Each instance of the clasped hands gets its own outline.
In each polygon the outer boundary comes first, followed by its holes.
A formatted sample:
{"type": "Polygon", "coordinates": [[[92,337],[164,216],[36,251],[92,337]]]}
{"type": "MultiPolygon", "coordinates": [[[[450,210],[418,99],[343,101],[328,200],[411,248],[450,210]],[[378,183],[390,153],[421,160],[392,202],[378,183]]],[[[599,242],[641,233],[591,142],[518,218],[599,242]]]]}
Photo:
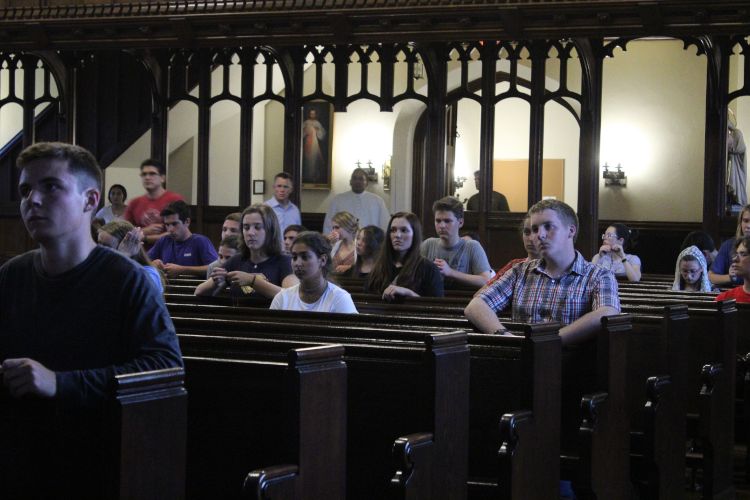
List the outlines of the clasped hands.
{"type": "Polygon", "coordinates": [[[619,257],[621,261],[621,259],[625,258],[625,254],[623,250],[621,245],[616,244],[612,246],[605,244],[600,247],[599,252],[599,256],[603,257],[610,253],[611,253],[615,256],[619,257]]]}
{"type": "Polygon", "coordinates": [[[257,275],[240,271],[235,271],[227,272],[227,270],[221,267],[217,267],[212,271],[211,278],[215,286],[220,287],[229,286],[231,283],[241,287],[244,286],[250,286],[256,280],[263,279],[261,275],[257,275]]]}

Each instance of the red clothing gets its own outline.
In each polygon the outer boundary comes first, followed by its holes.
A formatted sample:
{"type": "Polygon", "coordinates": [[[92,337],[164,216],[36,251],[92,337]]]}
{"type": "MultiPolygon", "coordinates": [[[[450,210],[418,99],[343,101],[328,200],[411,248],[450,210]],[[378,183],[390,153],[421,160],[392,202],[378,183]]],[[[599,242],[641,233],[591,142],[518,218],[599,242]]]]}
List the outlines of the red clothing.
{"type": "Polygon", "coordinates": [[[515,259],[511,261],[498,271],[494,277],[489,280],[486,284],[487,285],[493,284],[495,282],[499,279],[509,270],[516,264],[523,262],[526,262],[527,258],[523,258],[519,259],[515,259]]]}
{"type": "Polygon", "coordinates": [[[128,203],[124,217],[124,219],[139,227],[146,227],[154,223],[162,224],[162,230],[159,232],[166,232],[166,228],[163,225],[163,217],[159,214],[165,206],[171,202],[180,200],[185,201],[183,196],[170,191],[167,191],[159,198],[152,200],[145,195],[135,198],[128,203]]]}
{"type": "Polygon", "coordinates": [[[739,303],[750,303],[750,295],[744,291],[743,286],[738,287],[721,293],[714,299],[717,301],[728,299],[735,299],[739,303]]]}

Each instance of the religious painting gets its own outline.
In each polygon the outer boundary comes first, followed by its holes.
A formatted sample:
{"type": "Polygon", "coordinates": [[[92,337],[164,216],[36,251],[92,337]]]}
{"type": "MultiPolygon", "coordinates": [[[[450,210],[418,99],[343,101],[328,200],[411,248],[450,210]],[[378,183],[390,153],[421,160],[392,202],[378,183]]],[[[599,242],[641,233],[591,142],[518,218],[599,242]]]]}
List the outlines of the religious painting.
{"type": "Polygon", "coordinates": [[[305,189],[331,189],[332,177],[332,149],[334,106],[326,101],[310,101],[303,106],[301,176],[301,187],[305,189]]]}

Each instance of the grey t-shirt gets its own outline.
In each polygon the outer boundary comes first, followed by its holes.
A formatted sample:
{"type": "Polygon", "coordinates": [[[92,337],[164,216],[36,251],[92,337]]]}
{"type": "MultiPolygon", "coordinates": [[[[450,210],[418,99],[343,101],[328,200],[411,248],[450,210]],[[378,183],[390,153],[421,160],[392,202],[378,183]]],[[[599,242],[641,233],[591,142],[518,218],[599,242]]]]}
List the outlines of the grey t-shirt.
{"type": "MultiPolygon", "coordinates": [[[[442,246],[440,238],[429,238],[422,243],[421,248],[422,255],[432,263],[436,259],[442,259],[446,261],[451,269],[456,270],[465,274],[478,275],[486,271],[492,271],[484,250],[478,241],[460,239],[458,244],[450,248],[446,248],[442,246]]],[[[454,284],[454,279],[444,277],[444,284],[447,286],[454,284]]]]}

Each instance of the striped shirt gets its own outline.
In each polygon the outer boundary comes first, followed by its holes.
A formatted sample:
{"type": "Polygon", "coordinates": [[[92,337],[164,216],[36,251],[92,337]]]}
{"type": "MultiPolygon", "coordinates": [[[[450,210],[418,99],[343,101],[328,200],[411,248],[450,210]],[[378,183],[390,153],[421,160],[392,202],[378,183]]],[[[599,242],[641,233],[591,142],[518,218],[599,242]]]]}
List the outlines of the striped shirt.
{"type": "Polygon", "coordinates": [[[586,314],[605,306],[615,307],[620,310],[617,280],[610,271],[585,261],[580,253],[576,251],[576,258],[571,268],[564,274],[554,279],[546,272],[544,259],[532,260],[517,265],[477,296],[496,312],[503,311],[512,300],[512,321],[524,323],[538,323],[558,321],[566,325],[570,324],[586,314]]]}

